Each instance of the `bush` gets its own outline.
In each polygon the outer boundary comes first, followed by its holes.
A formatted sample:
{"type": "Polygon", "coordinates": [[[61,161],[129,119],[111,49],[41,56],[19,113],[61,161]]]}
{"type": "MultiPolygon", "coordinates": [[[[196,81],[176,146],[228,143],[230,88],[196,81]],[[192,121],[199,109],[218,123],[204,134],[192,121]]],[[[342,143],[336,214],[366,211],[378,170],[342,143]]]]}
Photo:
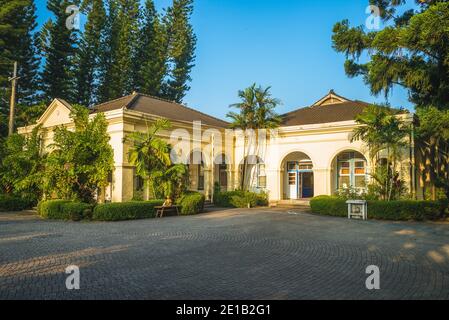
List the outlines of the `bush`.
{"type": "Polygon", "coordinates": [[[38,207],[38,213],[42,218],[49,219],[56,219],[67,220],[70,218],[64,214],[62,208],[64,204],[67,204],[72,202],[68,200],[49,200],[47,201],[43,201],[39,202],[38,207]]]}
{"type": "Polygon", "coordinates": [[[85,203],[69,201],[70,200],[50,200],[48,201],[41,201],[38,205],[38,213],[42,218],[49,219],[66,220],[79,221],[83,219],[91,219],[93,207],[93,205],[85,203]]]}
{"type": "MultiPolygon", "coordinates": [[[[425,201],[403,200],[399,200],[397,201],[368,201],[368,218],[372,219],[401,221],[414,220],[418,221],[431,220],[435,220],[442,217],[447,209],[447,203],[440,201],[425,201]]],[[[333,216],[347,217],[347,207],[346,200],[343,200],[337,197],[325,196],[320,196],[312,199],[310,203],[313,214],[314,213],[333,216]]]]}
{"type": "Polygon", "coordinates": [[[245,192],[241,195],[235,195],[231,197],[231,201],[230,201],[233,206],[237,208],[251,208],[257,206],[258,200],[258,196],[254,193],[249,192],[245,192]]]}
{"type": "Polygon", "coordinates": [[[128,202],[118,203],[114,203],[100,204],[95,207],[93,211],[92,219],[99,221],[117,221],[130,220],[150,218],[154,218],[156,214],[154,207],[163,205],[164,200],[152,200],[150,201],[128,202]]]}
{"type": "Polygon", "coordinates": [[[444,209],[441,202],[437,201],[424,201],[402,200],[397,201],[392,201],[388,202],[384,201],[368,201],[368,216],[373,219],[390,220],[396,220],[400,221],[407,220],[414,220],[418,221],[431,220],[436,220],[442,217],[444,213],[444,209]]]}
{"type": "Polygon", "coordinates": [[[194,215],[200,213],[204,211],[204,207],[205,197],[203,194],[196,192],[186,192],[178,199],[177,204],[182,207],[181,208],[181,214],[184,215],[194,215]]]}
{"type": "Polygon", "coordinates": [[[334,216],[347,217],[348,211],[346,201],[335,196],[319,196],[314,198],[310,201],[310,205],[313,213],[316,213],[326,215],[334,216]]]}
{"type": "Polygon", "coordinates": [[[342,188],[337,190],[335,194],[335,196],[341,199],[350,200],[348,199],[355,200],[366,200],[367,194],[365,190],[363,189],[361,190],[357,188],[351,187],[347,188],[342,188]]]}
{"type": "Polygon", "coordinates": [[[251,207],[260,206],[268,206],[268,197],[266,193],[260,193],[246,192],[238,190],[237,191],[221,192],[216,192],[214,195],[214,205],[221,207],[231,208],[235,207],[242,208],[247,208],[249,203],[251,207]]]}
{"type": "Polygon", "coordinates": [[[257,196],[257,206],[267,206],[269,205],[269,201],[268,194],[264,192],[256,194],[257,196]]]}
{"type": "Polygon", "coordinates": [[[4,195],[0,195],[0,212],[7,211],[19,211],[27,209],[30,209],[33,205],[33,201],[18,197],[14,196],[4,195]]]}
{"type": "Polygon", "coordinates": [[[61,205],[62,213],[64,215],[65,219],[69,219],[73,221],[79,221],[85,219],[89,220],[92,219],[93,206],[89,204],[85,203],[77,202],[68,202],[70,203],[65,203],[61,205]]]}
{"type": "Polygon", "coordinates": [[[227,192],[218,192],[214,193],[213,202],[214,200],[214,205],[218,206],[219,207],[229,208],[234,207],[234,205],[230,203],[233,196],[243,196],[244,192],[242,191],[229,191],[227,192]]]}

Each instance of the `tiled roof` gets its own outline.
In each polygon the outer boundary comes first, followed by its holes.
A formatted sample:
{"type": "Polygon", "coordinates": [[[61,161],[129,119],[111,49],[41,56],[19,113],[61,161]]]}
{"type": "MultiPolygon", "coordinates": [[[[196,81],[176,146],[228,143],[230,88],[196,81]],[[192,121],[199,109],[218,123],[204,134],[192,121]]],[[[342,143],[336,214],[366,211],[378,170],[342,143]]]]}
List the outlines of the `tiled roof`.
{"type": "Polygon", "coordinates": [[[155,97],[139,93],[133,93],[133,94],[107,102],[94,106],[92,110],[93,113],[104,112],[124,108],[158,116],[173,120],[186,121],[200,121],[204,124],[213,126],[226,128],[229,124],[227,122],[211,116],[177,103],[155,97]]]}
{"type": "Polygon", "coordinates": [[[370,104],[360,101],[348,101],[322,105],[316,105],[309,107],[298,109],[289,113],[282,115],[282,126],[292,126],[314,124],[319,124],[354,120],[357,115],[363,112],[363,110],[370,104]]]}
{"type": "MultiPolygon", "coordinates": [[[[228,122],[222,120],[174,102],[151,96],[139,93],[133,93],[133,94],[100,104],[92,108],[92,113],[105,112],[124,108],[158,116],[173,120],[186,121],[200,121],[204,124],[219,127],[225,128],[229,126],[228,122]]],[[[283,115],[281,126],[292,126],[329,123],[354,120],[370,104],[357,100],[353,101],[338,95],[332,89],[328,94],[313,105],[309,107],[301,108],[283,115]]]]}

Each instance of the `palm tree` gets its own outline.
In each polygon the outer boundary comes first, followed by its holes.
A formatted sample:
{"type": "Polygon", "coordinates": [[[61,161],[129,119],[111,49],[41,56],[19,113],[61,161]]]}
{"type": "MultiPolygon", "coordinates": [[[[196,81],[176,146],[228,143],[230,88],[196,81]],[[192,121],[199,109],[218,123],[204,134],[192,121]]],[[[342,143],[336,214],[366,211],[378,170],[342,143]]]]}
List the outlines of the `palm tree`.
{"type": "MultiPolygon", "coordinates": [[[[360,126],[354,129],[351,141],[360,140],[364,142],[368,145],[371,161],[376,167],[378,164],[378,156],[380,151],[386,150],[387,154],[387,170],[379,170],[379,172],[385,172],[386,176],[384,180],[383,178],[374,176],[375,181],[384,181],[385,196],[387,200],[391,200],[393,186],[395,183],[396,170],[397,162],[400,156],[400,150],[405,144],[405,138],[409,132],[404,126],[402,121],[398,116],[398,111],[386,106],[370,105],[361,114],[356,117],[356,121],[360,126]]],[[[375,176],[378,172],[372,173],[375,176]]]]}
{"type": "Polygon", "coordinates": [[[168,196],[172,199],[176,199],[185,191],[188,184],[188,177],[189,173],[187,165],[183,164],[176,164],[160,170],[153,170],[150,175],[150,180],[154,181],[158,188],[158,189],[162,191],[164,197],[168,196]]]}
{"type": "MultiPolygon", "coordinates": [[[[232,120],[230,127],[234,129],[241,129],[246,132],[246,130],[256,129],[256,147],[259,148],[258,141],[258,134],[257,129],[273,129],[278,128],[281,122],[281,117],[275,113],[276,106],[280,104],[280,100],[273,98],[270,92],[271,87],[263,88],[254,84],[251,86],[238,92],[238,95],[241,100],[241,102],[233,104],[229,107],[236,108],[240,111],[238,112],[229,112],[226,116],[232,120]]],[[[244,140],[244,161],[242,171],[242,175],[240,183],[242,191],[244,190],[247,170],[247,154],[246,150],[247,140],[245,135],[244,140]]],[[[247,146],[249,151],[250,142],[247,146]]]]}
{"type": "Polygon", "coordinates": [[[128,135],[124,140],[131,143],[132,145],[128,154],[130,164],[134,165],[136,169],[136,174],[146,181],[150,182],[155,181],[151,178],[155,177],[154,172],[165,172],[170,165],[171,167],[170,150],[170,145],[158,136],[161,130],[166,130],[172,127],[169,120],[165,119],[159,119],[150,126],[148,127],[146,132],[134,132],[128,135]]]}

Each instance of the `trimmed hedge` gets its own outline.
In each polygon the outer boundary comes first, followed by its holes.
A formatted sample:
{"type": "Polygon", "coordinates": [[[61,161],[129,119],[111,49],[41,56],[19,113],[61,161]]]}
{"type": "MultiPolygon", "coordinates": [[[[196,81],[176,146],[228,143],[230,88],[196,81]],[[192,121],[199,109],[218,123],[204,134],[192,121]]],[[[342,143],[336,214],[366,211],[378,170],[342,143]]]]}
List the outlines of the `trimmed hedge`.
{"type": "Polygon", "coordinates": [[[251,207],[262,206],[268,206],[268,198],[265,193],[257,194],[259,193],[241,191],[237,190],[238,191],[218,192],[214,193],[214,205],[219,207],[232,208],[247,208],[249,203],[251,207]]]}
{"type": "Polygon", "coordinates": [[[79,221],[84,219],[88,220],[92,219],[93,207],[94,206],[86,203],[76,202],[68,202],[70,203],[62,204],[62,207],[61,205],[63,215],[68,219],[72,220],[73,221],[79,221]]]}
{"type": "Polygon", "coordinates": [[[38,207],[38,213],[42,218],[49,219],[66,220],[79,221],[83,219],[90,219],[92,215],[93,205],[87,204],[88,203],[75,202],[67,200],[50,200],[48,201],[43,201],[39,202],[38,207]]]}
{"type": "Polygon", "coordinates": [[[311,198],[310,205],[313,213],[317,213],[319,214],[332,216],[347,217],[348,213],[348,209],[346,201],[334,196],[319,196],[312,199],[311,198]]]}
{"type": "Polygon", "coordinates": [[[49,219],[57,219],[68,220],[68,216],[67,218],[62,211],[62,205],[72,202],[68,200],[49,200],[47,201],[43,201],[39,202],[37,207],[38,211],[38,213],[42,218],[49,219]]]}
{"type": "Polygon", "coordinates": [[[6,195],[0,195],[0,212],[17,211],[19,211],[32,208],[33,204],[33,201],[25,199],[18,197],[6,195]]]}
{"type": "Polygon", "coordinates": [[[370,217],[369,211],[372,211],[371,217],[375,219],[390,220],[415,220],[417,221],[434,220],[441,218],[444,214],[445,209],[440,201],[422,201],[405,200],[401,201],[393,201],[389,202],[383,201],[368,201],[368,216],[370,217]]]}
{"type": "Polygon", "coordinates": [[[112,203],[100,204],[95,207],[93,211],[92,219],[99,221],[117,221],[130,220],[150,218],[154,218],[156,214],[154,207],[163,205],[164,200],[152,200],[150,201],[138,201],[118,203],[112,203]]]}
{"type": "MultiPolygon", "coordinates": [[[[425,201],[403,200],[397,201],[368,201],[368,218],[373,219],[385,220],[404,221],[413,220],[417,221],[432,220],[436,220],[442,217],[447,209],[447,203],[440,201],[425,201]]],[[[313,214],[314,213],[333,216],[347,217],[347,206],[346,201],[333,196],[319,196],[312,199],[310,203],[313,214]]]]}
{"type": "Polygon", "coordinates": [[[200,213],[204,211],[205,196],[203,194],[196,192],[187,192],[180,197],[177,202],[178,205],[181,206],[181,215],[194,215],[200,213]]]}

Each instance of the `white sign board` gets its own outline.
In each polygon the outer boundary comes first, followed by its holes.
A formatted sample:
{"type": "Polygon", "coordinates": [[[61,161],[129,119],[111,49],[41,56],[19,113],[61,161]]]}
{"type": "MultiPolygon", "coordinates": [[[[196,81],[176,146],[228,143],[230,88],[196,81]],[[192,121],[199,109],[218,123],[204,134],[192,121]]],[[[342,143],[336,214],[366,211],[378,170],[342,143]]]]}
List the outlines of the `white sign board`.
{"type": "Polygon", "coordinates": [[[348,219],[354,219],[352,218],[366,220],[368,219],[367,213],[368,215],[367,201],[363,200],[349,200],[346,202],[348,206],[348,219]]]}

